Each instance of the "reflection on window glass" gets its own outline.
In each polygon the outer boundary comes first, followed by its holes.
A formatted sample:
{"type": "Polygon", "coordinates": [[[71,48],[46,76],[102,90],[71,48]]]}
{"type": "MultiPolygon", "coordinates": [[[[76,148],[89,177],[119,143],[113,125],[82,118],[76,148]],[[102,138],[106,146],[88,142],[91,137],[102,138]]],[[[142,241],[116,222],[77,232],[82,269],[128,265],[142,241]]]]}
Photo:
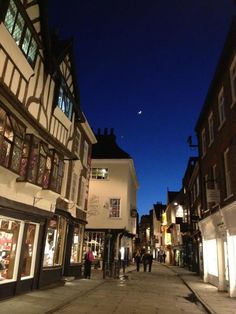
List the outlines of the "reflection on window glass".
{"type": "Polygon", "coordinates": [[[17,246],[20,227],[20,222],[4,218],[0,215],[0,281],[15,279],[14,277],[15,267],[16,267],[15,260],[17,250],[17,246]]]}
{"type": "Polygon", "coordinates": [[[80,263],[82,259],[82,249],[83,235],[84,227],[81,225],[76,224],[74,227],[74,232],[72,241],[71,254],[70,262],[73,263],[80,263]]]}
{"type": "Polygon", "coordinates": [[[23,261],[23,266],[21,274],[21,277],[31,276],[33,275],[32,270],[32,259],[34,251],[36,248],[35,249],[34,244],[36,229],[36,225],[34,224],[26,224],[27,232],[25,243],[26,244],[22,247],[24,256],[23,261]]]}
{"type": "Polygon", "coordinates": [[[57,266],[62,265],[63,256],[64,250],[65,235],[66,229],[66,220],[64,217],[58,216],[55,215],[49,222],[48,225],[46,240],[44,254],[44,258],[43,265],[44,267],[57,266]]]}
{"type": "Polygon", "coordinates": [[[7,29],[10,33],[18,46],[20,47],[22,51],[25,55],[28,61],[31,65],[34,65],[36,58],[36,54],[38,46],[33,36],[34,35],[32,30],[27,25],[27,23],[23,16],[20,13],[16,4],[14,0],[11,0],[4,20],[4,24],[7,29]]]}

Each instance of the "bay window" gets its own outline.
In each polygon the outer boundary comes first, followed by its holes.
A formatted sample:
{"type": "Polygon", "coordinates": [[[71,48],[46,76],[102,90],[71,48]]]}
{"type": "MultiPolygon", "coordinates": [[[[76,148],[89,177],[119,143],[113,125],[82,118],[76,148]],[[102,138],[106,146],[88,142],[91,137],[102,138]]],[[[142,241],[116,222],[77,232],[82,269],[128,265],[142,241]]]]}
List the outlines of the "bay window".
{"type": "Polygon", "coordinates": [[[25,134],[25,127],[17,120],[0,107],[0,165],[10,169],[18,174],[20,171],[20,166],[23,147],[25,134]]]}

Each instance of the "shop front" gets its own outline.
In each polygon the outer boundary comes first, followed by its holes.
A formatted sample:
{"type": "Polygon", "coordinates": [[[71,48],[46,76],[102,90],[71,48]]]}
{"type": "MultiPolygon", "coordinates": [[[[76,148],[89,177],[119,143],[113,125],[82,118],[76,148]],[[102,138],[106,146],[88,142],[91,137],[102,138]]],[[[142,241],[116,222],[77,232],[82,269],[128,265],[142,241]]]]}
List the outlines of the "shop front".
{"type": "MultiPolygon", "coordinates": [[[[11,208],[2,208],[1,204],[2,200],[1,198],[0,203],[1,214],[0,217],[0,298],[5,298],[37,288],[39,275],[38,271],[39,269],[40,252],[41,248],[41,242],[43,231],[43,226],[45,222],[45,217],[27,213],[19,211],[15,211],[11,208]]],[[[30,206],[26,205],[25,208],[29,209],[30,206]]]]}
{"type": "Polygon", "coordinates": [[[62,279],[63,273],[64,258],[65,246],[67,234],[68,222],[66,218],[60,215],[54,214],[47,222],[44,238],[45,239],[44,243],[44,250],[42,256],[42,269],[40,274],[39,287],[52,284],[53,283],[58,282],[62,279]]]}
{"type": "Polygon", "coordinates": [[[74,219],[71,217],[69,224],[67,240],[65,259],[64,274],[62,274],[66,277],[70,277],[81,278],[82,276],[83,253],[83,249],[84,229],[84,223],[85,222],[74,219]]]}
{"type": "Polygon", "coordinates": [[[219,291],[226,291],[228,284],[228,255],[226,231],[226,226],[223,220],[221,213],[217,212],[199,222],[199,227],[201,231],[202,237],[203,259],[203,263],[204,273],[203,278],[205,282],[209,282],[217,287],[219,291]]]}

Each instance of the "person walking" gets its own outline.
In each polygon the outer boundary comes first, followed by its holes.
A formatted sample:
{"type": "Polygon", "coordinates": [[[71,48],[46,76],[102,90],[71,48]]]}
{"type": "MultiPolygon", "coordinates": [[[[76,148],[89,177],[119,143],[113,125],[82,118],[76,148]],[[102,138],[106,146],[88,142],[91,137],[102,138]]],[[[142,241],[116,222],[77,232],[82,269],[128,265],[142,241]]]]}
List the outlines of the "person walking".
{"type": "Polygon", "coordinates": [[[145,273],[147,271],[147,267],[149,259],[148,257],[148,253],[146,251],[142,256],[143,270],[145,273]]]}
{"type": "Polygon", "coordinates": [[[89,248],[85,255],[84,272],[84,277],[90,279],[91,277],[91,269],[92,263],[94,259],[94,256],[92,251],[91,248],[89,248]]]}
{"type": "Polygon", "coordinates": [[[151,252],[148,252],[147,256],[148,266],[148,271],[151,272],[153,259],[153,254],[152,256],[151,252]]]}
{"type": "Polygon", "coordinates": [[[140,268],[141,258],[141,254],[139,250],[138,249],[135,255],[135,259],[136,267],[137,272],[139,272],[140,268]]]}

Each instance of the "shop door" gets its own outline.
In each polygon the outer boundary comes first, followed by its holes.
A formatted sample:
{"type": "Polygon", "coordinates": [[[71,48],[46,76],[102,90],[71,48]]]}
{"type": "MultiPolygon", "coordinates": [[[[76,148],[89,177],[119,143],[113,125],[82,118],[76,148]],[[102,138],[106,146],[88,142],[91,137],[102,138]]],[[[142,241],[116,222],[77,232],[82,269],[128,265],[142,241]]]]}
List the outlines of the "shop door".
{"type": "Polygon", "coordinates": [[[32,289],[33,280],[34,278],[35,268],[36,256],[38,240],[39,229],[39,225],[34,223],[28,222],[30,223],[25,223],[23,236],[22,241],[22,246],[19,265],[18,277],[16,290],[16,294],[19,292],[28,291],[32,289]]]}

